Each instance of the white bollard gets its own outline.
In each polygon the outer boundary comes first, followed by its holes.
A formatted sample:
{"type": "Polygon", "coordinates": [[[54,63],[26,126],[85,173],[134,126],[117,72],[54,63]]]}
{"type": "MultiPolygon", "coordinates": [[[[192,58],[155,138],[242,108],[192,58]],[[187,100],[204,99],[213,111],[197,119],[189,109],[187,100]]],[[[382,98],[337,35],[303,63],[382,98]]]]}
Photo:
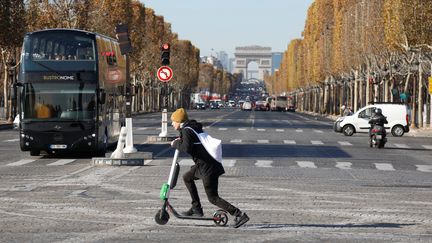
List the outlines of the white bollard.
{"type": "Polygon", "coordinates": [[[116,150],[111,154],[110,158],[113,159],[121,159],[125,158],[125,156],[123,150],[123,149],[125,145],[126,136],[127,134],[126,127],[122,127],[120,132],[119,141],[118,141],[116,150]]]}
{"type": "Polygon", "coordinates": [[[133,139],[133,135],[132,118],[126,118],[126,128],[127,132],[126,139],[126,146],[123,150],[124,153],[136,153],[137,151],[137,150],[134,146],[133,139]]]}
{"type": "Polygon", "coordinates": [[[168,121],[167,116],[167,109],[163,109],[162,114],[162,118],[161,133],[160,132],[159,137],[167,137],[167,125],[168,121]]]}

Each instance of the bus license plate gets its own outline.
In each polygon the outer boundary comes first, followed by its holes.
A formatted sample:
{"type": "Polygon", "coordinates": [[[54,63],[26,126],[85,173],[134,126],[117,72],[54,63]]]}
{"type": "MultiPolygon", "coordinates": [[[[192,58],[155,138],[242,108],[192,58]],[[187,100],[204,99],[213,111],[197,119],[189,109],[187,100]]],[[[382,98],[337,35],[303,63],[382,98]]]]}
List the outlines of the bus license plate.
{"type": "Polygon", "coordinates": [[[67,145],[61,144],[54,144],[49,146],[51,147],[49,148],[54,149],[66,149],[67,147],[67,145]]]}

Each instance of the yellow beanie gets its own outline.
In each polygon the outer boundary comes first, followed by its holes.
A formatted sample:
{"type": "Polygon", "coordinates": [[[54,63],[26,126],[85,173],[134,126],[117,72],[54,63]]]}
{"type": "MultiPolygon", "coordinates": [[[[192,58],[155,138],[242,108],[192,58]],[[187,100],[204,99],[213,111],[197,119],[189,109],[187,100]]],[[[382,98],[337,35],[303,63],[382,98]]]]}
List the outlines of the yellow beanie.
{"type": "Polygon", "coordinates": [[[182,123],[188,120],[188,116],[184,108],[178,108],[171,116],[171,120],[175,122],[182,123]]]}

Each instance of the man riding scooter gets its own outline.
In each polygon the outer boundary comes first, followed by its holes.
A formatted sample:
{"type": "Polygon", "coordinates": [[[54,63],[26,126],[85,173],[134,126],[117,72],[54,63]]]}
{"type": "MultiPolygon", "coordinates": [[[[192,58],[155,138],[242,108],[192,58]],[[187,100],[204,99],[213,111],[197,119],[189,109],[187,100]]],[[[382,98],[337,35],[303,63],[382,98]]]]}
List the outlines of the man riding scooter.
{"type": "Polygon", "coordinates": [[[382,110],[380,108],[376,108],[373,115],[369,121],[369,124],[371,124],[369,132],[370,142],[370,147],[376,146],[379,148],[383,148],[387,140],[386,137],[386,131],[384,125],[388,123],[386,117],[382,114],[382,110]]]}

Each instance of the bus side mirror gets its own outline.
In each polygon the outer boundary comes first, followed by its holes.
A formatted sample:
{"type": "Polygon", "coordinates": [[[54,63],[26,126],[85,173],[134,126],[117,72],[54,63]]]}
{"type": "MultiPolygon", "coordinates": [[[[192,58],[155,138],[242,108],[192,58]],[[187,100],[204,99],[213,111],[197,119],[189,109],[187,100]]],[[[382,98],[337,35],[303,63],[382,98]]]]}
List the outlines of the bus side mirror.
{"type": "Polygon", "coordinates": [[[105,104],[106,99],[106,95],[105,91],[101,89],[99,92],[99,97],[98,97],[100,105],[101,104],[105,104]]]}

